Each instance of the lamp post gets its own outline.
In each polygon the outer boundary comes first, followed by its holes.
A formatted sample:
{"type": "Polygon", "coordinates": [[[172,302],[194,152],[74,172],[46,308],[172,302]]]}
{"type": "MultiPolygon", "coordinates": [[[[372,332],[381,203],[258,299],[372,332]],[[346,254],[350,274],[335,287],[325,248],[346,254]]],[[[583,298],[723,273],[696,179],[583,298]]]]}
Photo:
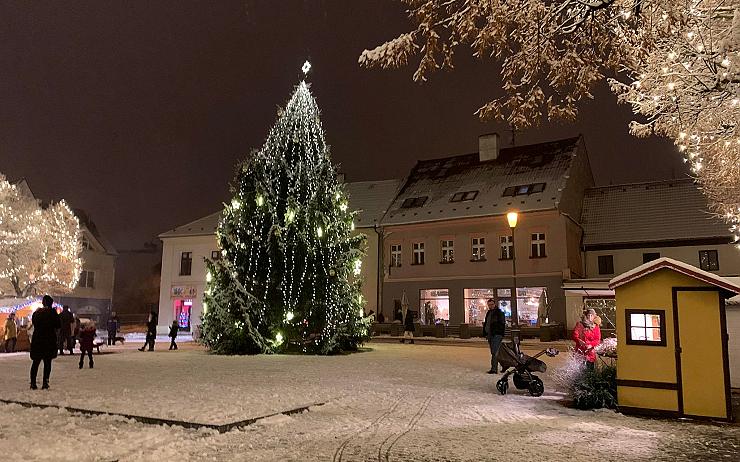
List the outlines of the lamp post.
{"type": "Polygon", "coordinates": [[[516,274],[516,260],[514,232],[518,219],[518,213],[513,211],[508,213],[507,214],[507,219],[511,232],[511,239],[512,243],[511,250],[512,265],[513,287],[511,303],[512,309],[512,326],[518,326],[518,316],[516,274]]]}

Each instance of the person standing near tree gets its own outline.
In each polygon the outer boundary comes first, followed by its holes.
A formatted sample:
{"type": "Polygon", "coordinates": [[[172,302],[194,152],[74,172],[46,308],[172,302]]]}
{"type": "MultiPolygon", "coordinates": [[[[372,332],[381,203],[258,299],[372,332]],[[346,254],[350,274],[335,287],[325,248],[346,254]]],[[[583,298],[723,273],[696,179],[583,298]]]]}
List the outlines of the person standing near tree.
{"type": "Polygon", "coordinates": [[[491,354],[491,367],[488,373],[493,374],[498,373],[498,352],[505,334],[506,320],[504,312],[498,307],[494,299],[489,299],[487,302],[488,310],[486,314],[483,326],[483,332],[488,341],[491,354]]]}
{"type": "Polygon", "coordinates": [[[575,326],[573,332],[573,338],[576,348],[576,352],[583,356],[587,369],[594,370],[596,359],[596,353],[593,349],[601,343],[601,336],[600,327],[594,322],[597,317],[595,310],[591,308],[585,310],[581,320],[575,326]]]}
{"type": "Polygon", "coordinates": [[[116,336],[120,329],[120,323],[118,318],[116,312],[112,312],[110,317],[107,322],[107,330],[108,336],[107,343],[110,347],[110,345],[115,345],[116,341],[116,336]]]}
{"type": "Polygon", "coordinates": [[[155,342],[156,338],[156,333],[158,318],[156,311],[152,311],[149,316],[147,324],[147,332],[146,336],[145,343],[139,350],[144,352],[148,345],[149,351],[154,351],[155,342]]]}
{"type": "Polygon", "coordinates": [[[61,328],[61,324],[59,316],[53,306],[53,299],[49,295],[45,295],[42,300],[43,306],[34,312],[32,318],[32,323],[34,327],[34,331],[31,343],[31,348],[30,355],[32,362],[30,373],[31,382],[30,387],[33,391],[37,389],[36,380],[39,366],[42,360],[44,364],[42,389],[49,389],[49,381],[52,365],[52,360],[56,358],[58,349],[57,330],[61,328]]]}
{"type": "Polygon", "coordinates": [[[59,314],[59,318],[61,325],[59,333],[59,354],[63,356],[65,345],[70,354],[73,354],[72,333],[72,326],[74,322],[74,319],[68,305],[63,305],[63,311],[59,314]]]}
{"type": "Polygon", "coordinates": [[[14,352],[17,340],[17,326],[15,320],[15,313],[10,313],[7,318],[5,323],[4,330],[4,341],[5,339],[4,348],[5,352],[8,353],[14,352]]]}
{"type": "Polygon", "coordinates": [[[178,348],[177,344],[176,343],[176,338],[179,330],[179,326],[177,320],[173,320],[168,336],[171,338],[171,343],[169,347],[169,350],[177,350],[178,348]]]}

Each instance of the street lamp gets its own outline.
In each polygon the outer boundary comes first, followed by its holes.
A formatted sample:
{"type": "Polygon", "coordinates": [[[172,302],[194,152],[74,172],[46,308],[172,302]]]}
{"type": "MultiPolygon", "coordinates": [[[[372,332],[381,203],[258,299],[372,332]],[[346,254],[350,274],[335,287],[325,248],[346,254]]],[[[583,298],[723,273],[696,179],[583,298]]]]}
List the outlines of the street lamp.
{"type": "Polygon", "coordinates": [[[513,289],[511,302],[512,312],[512,322],[514,326],[518,326],[517,287],[516,280],[515,247],[514,232],[518,219],[518,213],[514,211],[507,213],[507,219],[511,232],[511,240],[512,244],[511,249],[512,267],[513,285],[513,289]]]}

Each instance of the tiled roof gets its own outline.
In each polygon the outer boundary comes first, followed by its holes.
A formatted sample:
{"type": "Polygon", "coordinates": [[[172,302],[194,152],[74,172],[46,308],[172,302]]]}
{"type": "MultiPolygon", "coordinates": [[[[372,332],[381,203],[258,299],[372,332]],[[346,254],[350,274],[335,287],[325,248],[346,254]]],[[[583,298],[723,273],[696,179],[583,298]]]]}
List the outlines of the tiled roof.
{"type": "MultiPolygon", "coordinates": [[[[388,205],[396,194],[400,180],[385,180],[383,181],[371,181],[346,183],[346,189],[349,195],[349,204],[352,209],[361,211],[355,221],[357,227],[371,227],[381,219],[388,205]]],[[[158,236],[161,238],[207,235],[215,234],[222,212],[219,211],[189,223],[177,227],[158,236]]]]}
{"type": "Polygon", "coordinates": [[[664,181],[590,188],[586,192],[581,220],[584,231],[584,245],[635,243],[726,237],[731,237],[727,225],[707,212],[707,203],[704,196],[691,179],[664,181]]]}
{"type": "Polygon", "coordinates": [[[401,180],[369,181],[346,183],[346,190],[348,194],[350,208],[361,211],[355,219],[355,225],[360,228],[365,227],[372,227],[376,224],[379,224],[386,211],[398,192],[401,180]]]}
{"type": "Polygon", "coordinates": [[[556,209],[562,196],[562,191],[566,184],[573,157],[578,149],[580,136],[551,142],[516,147],[502,148],[497,159],[481,162],[478,153],[439,159],[419,161],[410,173],[401,191],[391,205],[381,223],[388,225],[433,221],[454,218],[501,215],[514,208],[522,212],[556,209]],[[512,197],[502,196],[507,187],[545,182],[544,191],[512,197]],[[457,192],[479,191],[474,200],[451,203],[452,198],[457,192]],[[402,208],[404,201],[416,197],[428,197],[422,207],[402,208]]]}

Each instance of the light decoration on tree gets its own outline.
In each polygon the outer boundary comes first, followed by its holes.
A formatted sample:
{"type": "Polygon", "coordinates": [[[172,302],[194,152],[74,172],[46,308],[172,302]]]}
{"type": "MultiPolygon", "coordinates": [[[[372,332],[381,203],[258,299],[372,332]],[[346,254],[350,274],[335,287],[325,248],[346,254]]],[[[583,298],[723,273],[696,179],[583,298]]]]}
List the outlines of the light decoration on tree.
{"type": "Polygon", "coordinates": [[[578,101],[592,97],[591,88],[611,74],[610,84],[620,101],[631,104],[634,113],[645,120],[630,124],[632,134],[643,136],[654,133],[674,139],[707,197],[712,211],[723,217],[736,231],[740,226],[740,141],[736,132],[739,111],[738,78],[740,43],[740,0],[522,0],[514,3],[502,0],[403,0],[416,28],[362,54],[358,61],[365,67],[395,68],[406,65],[414,55],[421,56],[413,80],[424,81],[435,70],[453,67],[454,52],[461,46],[469,46],[476,58],[495,58],[500,62],[504,96],[484,104],[478,111],[479,117],[504,119],[516,130],[536,125],[544,115],[549,119],[572,119],[576,117],[578,101]]]}
{"type": "MultiPolygon", "coordinates": [[[[247,354],[292,351],[325,354],[355,349],[368,338],[367,320],[360,315],[363,305],[360,283],[352,278],[356,263],[364,254],[364,236],[351,233],[355,213],[347,207],[347,195],[330,160],[317,105],[306,82],[302,81],[297,87],[269,133],[264,145],[241,165],[232,186],[233,197],[224,210],[216,233],[222,257],[206,263],[211,276],[204,296],[209,308],[203,317],[203,341],[213,352],[229,354],[247,354]]],[[[304,73],[311,68],[304,64],[304,73]]]]}
{"type": "Polygon", "coordinates": [[[36,199],[23,193],[0,174],[0,295],[12,294],[17,297],[26,297],[39,293],[63,294],[71,292],[75,287],[82,269],[80,254],[82,250],[80,225],[78,220],[65,202],[61,201],[42,208],[36,199]]]}

